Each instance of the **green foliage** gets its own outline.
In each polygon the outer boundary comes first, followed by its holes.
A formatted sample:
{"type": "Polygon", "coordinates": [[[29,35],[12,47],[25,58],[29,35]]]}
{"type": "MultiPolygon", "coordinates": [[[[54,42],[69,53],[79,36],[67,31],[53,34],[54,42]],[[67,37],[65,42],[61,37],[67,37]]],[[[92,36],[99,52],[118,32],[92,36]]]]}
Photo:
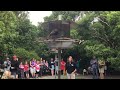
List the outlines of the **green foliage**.
{"type": "Polygon", "coordinates": [[[38,43],[40,44],[37,44],[36,50],[35,50],[41,58],[45,58],[46,59],[50,58],[51,54],[51,52],[49,50],[47,45],[43,43],[38,43]]]}
{"type": "Polygon", "coordinates": [[[75,21],[76,16],[80,16],[79,20],[77,22],[78,26],[79,25],[76,29],[72,29],[70,35],[71,33],[71,37],[75,39],[80,39],[85,40],[82,44],[74,46],[75,47],[65,50],[62,51],[65,52],[61,55],[66,59],[69,55],[72,55],[77,61],[80,57],[82,61],[81,60],[82,65],[84,61],[84,65],[83,68],[85,66],[85,62],[87,64],[93,55],[97,56],[99,60],[99,58],[104,58],[104,60],[108,60],[111,64],[111,67],[116,69],[119,70],[120,70],[119,66],[120,54],[119,52],[120,48],[120,12],[118,11],[53,11],[53,12],[49,17],[45,17],[44,19],[45,21],[56,20],[58,19],[58,15],[63,15],[62,20],[68,20],[75,21]],[[96,22],[94,21],[97,16],[96,22]]]}
{"type": "Polygon", "coordinates": [[[78,33],[76,29],[72,29],[71,31],[70,29],[70,34],[71,38],[76,39],[80,39],[81,38],[78,33]]]}
{"type": "Polygon", "coordinates": [[[45,17],[44,16],[44,21],[58,20],[58,16],[61,15],[62,15],[62,19],[65,20],[70,20],[75,21],[76,16],[78,16],[81,11],[52,11],[52,14],[48,17],[49,16],[45,17]]]}
{"type": "Polygon", "coordinates": [[[28,58],[30,59],[35,58],[36,60],[40,60],[40,58],[36,52],[34,51],[30,51],[28,56],[30,56],[28,58]]]}
{"type": "Polygon", "coordinates": [[[15,30],[17,25],[16,26],[17,19],[15,15],[12,11],[0,11],[0,48],[2,52],[6,53],[10,53],[14,46],[12,43],[14,43],[15,39],[16,39],[18,34],[15,30]]]}
{"type": "Polygon", "coordinates": [[[28,60],[29,54],[30,53],[23,48],[18,48],[14,50],[14,53],[19,57],[26,60],[27,58],[28,60]]]}
{"type": "Polygon", "coordinates": [[[84,17],[78,21],[79,26],[78,30],[77,28],[79,35],[82,37],[80,38],[85,40],[84,44],[86,45],[85,48],[85,49],[87,53],[86,55],[91,56],[95,55],[95,56],[99,57],[103,57],[105,60],[109,60],[111,63],[111,67],[118,69],[120,69],[119,66],[119,61],[120,57],[118,57],[118,52],[120,48],[119,45],[120,47],[120,41],[119,43],[120,38],[119,34],[120,34],[119,30],[120,18],[120,12],[116,11],[106,11],[102,12],[95,12],[88,15],[85,16],[87,17],[84,17]],[[95,17],[99,17],[100,18],[96,21],[98,22],[93,22],[93,21],[95,17]]]}
{"type": "Polygon", "coordinates": [[[111,55],[112,52],[111,51],[110,47],[105,47],[104,44],[103,44],[96,42],[92,42],[92,43],[88,41],[88,43],[86,40],[85,45],[86,43],[85,49],[88,55],[92,56],[96,56],[100,58],[101,57],[102,57],[106,56],[111,55]]]}
{"type": "Polygon", "coordinates": [[[23,59],[21,60],[31,60],[33,58],[37,59],[38,61],[40,58],[35,51],[28,51],[23,48],[16,48],[18,49],[14,49],[14,53],[19,57],[23,59]]]}
{"type": "MultiPolygon", "coordinates": [[[[111,67],[117,69],[115,70],[120,70],[120,43],[120,11],[53,11],[51,15],[44,18],[44,21],[58,20],[58,15],[63,15],[62,20],[66,20],[75,21],[76,17],[78,16],[80,17],[78,21],[76,22],[79,26],[75,29],[71,29],[71,38],[84,40],[84,42],[80,44],[75,45],[73,48],[63,50],[62,57],[66,60],[69,55],[73,55],[75,61],[81,59],[81,65],[79,65],[83,68],[88,66],[90,60],[93,55],[97,56],[99,58],[104,58],[104,60],[109,60],[107,61],[111,62],[111,67]],[[94,20],[97,17],[96,23],[94,20]]],[[[3,56],[5,56],[6,52],[10,56],[11,56],[15,53],[20,57],[24,59],[24,60],[27,59],[36,58],[38,61],[40,57],[48,59],[52,57],[54,57],[54,55],[49,49],[46,44],[40,42],[42,39],[43,34],[42,27],[41,28],[42,23],[40,23],[36,26],[32,25],[32,24],[28,18],[29,13],[26,11],[0,11],[0,52],[1,50],[3,56]]]]}

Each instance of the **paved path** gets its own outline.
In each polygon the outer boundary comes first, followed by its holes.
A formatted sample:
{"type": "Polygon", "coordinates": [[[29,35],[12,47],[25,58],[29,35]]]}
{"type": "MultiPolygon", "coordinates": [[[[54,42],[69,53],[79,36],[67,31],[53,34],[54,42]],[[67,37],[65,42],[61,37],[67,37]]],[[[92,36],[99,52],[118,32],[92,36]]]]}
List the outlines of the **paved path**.
{"type": "MultiPolygon", "coordinates": [[[[76,79],[92,79],[92,76],[90,75],[82,76],[84,75],[76,75],[76,79]]],[[[43,77],[39,77],[38,79],[55,79],[55,76],[41,76],[43,77]]],[[[120,76],[108,76],[106,77],[104,78],[106,79],[120,79],[120,76]]],[[[62,74],[61,79],[67,79],[67,76],[63,76],[62,74]]],[[[56,80],[58,77],[57,75],[56,80]]]]}

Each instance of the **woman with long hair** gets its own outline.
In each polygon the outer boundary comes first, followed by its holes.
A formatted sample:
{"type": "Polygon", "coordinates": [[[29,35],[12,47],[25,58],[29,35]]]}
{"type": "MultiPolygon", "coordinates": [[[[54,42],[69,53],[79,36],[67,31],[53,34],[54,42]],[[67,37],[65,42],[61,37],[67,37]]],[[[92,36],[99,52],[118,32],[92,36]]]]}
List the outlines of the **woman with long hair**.
{"type": "Polygon", "coordinates": [[[55,67],[54,63],[55,64],[53,60],[53,58],[51,58],[50,67],[51,65],[51,75],[54,76],[54,71],[55,67]]]}
{"type": "Polygon", "coordinates": [[[72,56],[69,56],[68,61],[66,65],[66,70],[68,79],[75,79],[75,73],[77,68],[75,63],[74,62],[72,56]]]}
{"type": "Polygon", "coordinates": [[[24,79],[24,66],[22,62],[21,62],[19,66],[21,75],[21,79],[24,79]]]}
{"type": "Polygon", "coordinates": [[[99,68],[100,78],[100,79],[104,79],[104,75],[105,67],[105,61],[102,59],[98,61],[99,68]]]}
{"type": "Polygon", "coordinates": [[[35,79],[35,75],[36,71],[35,68],[36,64],[34,58],[33,58],[31,62],[30,60],[30,71],[33,79],[34,77],[35,79]]]}

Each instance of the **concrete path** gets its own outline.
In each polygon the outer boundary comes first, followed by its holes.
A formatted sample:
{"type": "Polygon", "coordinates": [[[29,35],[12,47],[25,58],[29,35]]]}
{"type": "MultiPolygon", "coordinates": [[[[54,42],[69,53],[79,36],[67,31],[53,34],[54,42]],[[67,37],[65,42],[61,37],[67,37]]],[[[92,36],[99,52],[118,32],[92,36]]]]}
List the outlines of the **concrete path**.
{"type": "MultiPolygon", "coordinates": [[[[76,75],[76,79],[92,79],[92,75],[84,75],[86,76],[80,75],[76,75]]],[[[43,77],[39,77],[38,79],[55,79],[55,76],[41,76],[43,77]]],[[[106,77],[104,78],[106,79],[120,79],[120,76],[108,76],[106,77]]],[[[63,76],[62,74],[61,79],[67,79],[67,76],[63,76]]],[[[58,76],[56,76],[56,78],[57,80],[58,76]]]]}

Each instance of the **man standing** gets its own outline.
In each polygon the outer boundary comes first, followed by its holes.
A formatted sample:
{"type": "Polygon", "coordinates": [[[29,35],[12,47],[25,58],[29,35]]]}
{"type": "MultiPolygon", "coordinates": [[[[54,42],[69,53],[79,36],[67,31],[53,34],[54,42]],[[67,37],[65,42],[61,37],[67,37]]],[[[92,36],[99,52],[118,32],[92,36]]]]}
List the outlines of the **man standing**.
{"type": "Polygon", "coordinates": [[[94,56],[92,60],[91,59],[90,64],[92,69],[93,79],[98,79],[99,78],[98,75],[98,62],[95,56],[94,56]]]}
{"type": "Polygon", "coordinates": [[[73,61],[73,60],[72,56],[69,56],[68,61],[66,64],[66,70],[68,79],[75,79],[75,73],[77,68],[76,65],[73,61]]]}
{"type": "Polygon", "coordinates": [[[10,70],[12,75],[14,75],[15,79],[18,79],[18,71],[19,65],[18,58],[17,58],[13,56],[13,60],[11,60],[11,69],[10,70]]]}

